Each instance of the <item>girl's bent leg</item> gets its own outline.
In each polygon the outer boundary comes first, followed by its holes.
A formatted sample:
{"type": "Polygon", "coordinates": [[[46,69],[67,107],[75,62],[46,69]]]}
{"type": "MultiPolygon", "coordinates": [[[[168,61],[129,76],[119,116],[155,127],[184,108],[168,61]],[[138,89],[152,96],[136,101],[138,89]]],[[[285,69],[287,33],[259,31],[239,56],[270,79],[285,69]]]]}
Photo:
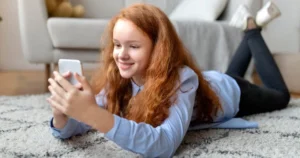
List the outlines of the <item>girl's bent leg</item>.
{"type": "Polygon", "coordinates": [[[237,116],[241,116],[253,114],[257,113],[268,112],[285,108],[288,104],[290,99],[289,91],[278,68],[267,46],[260,33],[261,29],[254,29],[246,32],[245,38],[247,39],[249,49],[254,59],[256,69],[265,87],[261,87],[253,84],[238,76],[231,75],[237,82],[240,87],[241,91],[240,106],[240,110],[237,116]]]}

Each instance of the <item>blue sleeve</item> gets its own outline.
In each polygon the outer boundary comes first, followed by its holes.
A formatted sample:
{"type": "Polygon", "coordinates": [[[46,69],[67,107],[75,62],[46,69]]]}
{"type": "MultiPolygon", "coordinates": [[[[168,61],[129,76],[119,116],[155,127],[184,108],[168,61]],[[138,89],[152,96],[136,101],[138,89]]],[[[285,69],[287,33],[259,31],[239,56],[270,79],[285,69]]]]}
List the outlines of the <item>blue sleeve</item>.
{"type": "Polygon", "coordinates": [[[123,148],[142,155],[145,157],[171,157],[175,152],[179,146],[184,137],[186,133],[190,123],[194,105],[196,93],[198,86],[198,76],[190,69],[184,69],[181,75],[181,80],[180,89],[177,93],[178,96],[176,104],[170,107],[170,113],[168,118],[159,126],[155,128],[149,124],[143,123],[137,123],[133,121],[122,118],[114,114],[114,127],[110,131],[105,134],[106,137],[114,142],[123,148]]]}
{"type": "Polygon", "coordinates": [[[58,129],[53,126],[53,116],[50,121],[50,128],[51,126],[52,135],[57,138],[64,139],[70,138],[72,136],[82,134],[86,132],[91,129],[91,127],[87,125],[72,118],[69,118],[66,125],[62,129],[58,129]]]}
{"type": "MultiPolygon", "coordinates": [[[[66,125],[62,129],[58,129],[53,126],[53,116],[50,121],[50,126],[52,133],[53,136],[57,138],[64,139],[70,138],[72,136],[81,134],[85,133],[92,128],[90,127],[92,126],[87,125],[72,118],[69,118],[66,125]]],[[[104,91],[102,91],[98,94],[97,94],[95,98],[98,105],[99,106],[103,108],[104,108],[105,102],[106,102],[104,94],[104,91]]]]}

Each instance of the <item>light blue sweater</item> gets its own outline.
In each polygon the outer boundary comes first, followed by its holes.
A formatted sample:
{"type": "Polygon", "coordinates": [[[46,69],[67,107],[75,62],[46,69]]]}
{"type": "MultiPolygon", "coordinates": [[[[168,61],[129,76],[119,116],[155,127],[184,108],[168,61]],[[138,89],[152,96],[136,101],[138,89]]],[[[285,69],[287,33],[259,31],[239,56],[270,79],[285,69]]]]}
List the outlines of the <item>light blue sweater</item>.
{"type": "MultiPolygon", "coordinates": [[[[176,104],[170,107],[170,113],[168,118],[159,126],[155,128],[148,124],[144,123],[137,123],[133,121],[122,118],[114,114],[114,126],[110,131],[104,134],[105,137],[113,141],[123,148],[142,155],[146,157],[171,157],[179,146],[185,135],[188,129],[190,130],[210,128],[257,128],[258,124],[255,122],[250,122],[240,118],[233,118],[239,110],[240,89],[235,80],[225,74],[214,71],[204,71],[203,74],[204,78],[209,82],[211,87],[217,94],[220,100],[223,110],[219,112],[212,123],[206,124],[201,124],[191,127],[189,127],[191,120],[195,119],[197,114],[194,108],[195,97],[198,86],[198,78],[194,71],[188,67],[184,67],[180,73],[180,89],[177,93],[178,97],[176,104]]],[[[88,131],[91,127],[74,119],[70,118],[63,129],[57,129],[53,127],[53,117],[50,122],[52,133],[55,137],[63,139],[68,138],[74,135],[82,134],[88,131]]],[[[96,97],[97,104],[101,107],[104,107],[106,101],[103,90],[96,97]]],[[[132,81],[133,93],[133,97],[144,87],[139,87],[132,81]]]]}

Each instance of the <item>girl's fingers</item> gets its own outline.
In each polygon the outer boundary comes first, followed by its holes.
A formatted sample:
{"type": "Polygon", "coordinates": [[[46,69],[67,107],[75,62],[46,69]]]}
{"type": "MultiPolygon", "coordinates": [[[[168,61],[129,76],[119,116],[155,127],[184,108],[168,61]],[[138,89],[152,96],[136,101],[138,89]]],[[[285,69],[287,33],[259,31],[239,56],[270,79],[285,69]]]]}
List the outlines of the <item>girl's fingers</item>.
{"type": "Polygon", "coordinates": [[[53,108],[54,108],[59,111],[63,113],[65,113],[65,110],[63,106],[62,106],[50,97],[50,98],[47,99],[47,100],[53,108]]]}
{"type": "Polygon", "coordinates": [[[52,90],[56,92],[56,94],[61,95],[59,96],[64,96],[66,92],[65,91],[56,81],[51,78],[49,78],[48,81],[50,84],[52,88],[52,90]]]}
{"type": "Polygon", "coordinates": [[[55,101],[59,104],[63,105],[61,106],[65,105],[65,102],[63,98],[59,95],[57,93],[53,88],[52,86],[48,86],[48,88],[52,95],[50,98],[55,101]]]}
{"type": "Polygon", "coordinates": [[[84,76],[81,76],[77,73],[74,74],[75,77],[82,86],[83,89],[86,90],[91,90],[91,88],[89,84],[84,76]]]}
{"type": "Polygon", "coordinates": [[[71,76],[71,72],[69,71],[66,72],[61,75],[65,78],[69,78],[71,76]]]}
{"type": "Polygon", "coordinates": [[[59,85],[61,85],[65,91],[70,92],[70,91],[74,91],[75,87],[68,81],[62,76],[57,72],[55,71],[53,72],[55,81],[57,81],[59,85]]]}
{"type": "Polygon", "coordinates": [[[76,83],[78,84],[74,85],[77,89],[82,90],[82,88],[83,88],[81,83],[76,83]]]}
{"type": "Polygon", "coordinates": [[[53,103],[50,103],[49,98],[53,99],[50,97],[47,99],[47,101],[51,107],[52,111],[54,115],[66,115],[60,111],[59,110],[55,108],[56,107],[51,104],[53,103]]]}

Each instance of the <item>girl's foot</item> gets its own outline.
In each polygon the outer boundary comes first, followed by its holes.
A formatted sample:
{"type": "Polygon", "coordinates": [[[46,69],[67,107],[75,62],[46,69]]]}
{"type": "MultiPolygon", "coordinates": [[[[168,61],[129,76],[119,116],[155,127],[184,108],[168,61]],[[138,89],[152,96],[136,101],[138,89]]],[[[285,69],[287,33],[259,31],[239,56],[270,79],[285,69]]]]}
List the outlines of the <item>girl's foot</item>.
{"type": "Polygon", "coordinates": [[[279,9],[275,4],[274,2],[270,1],[266,3],[263,8],[259,10],[256,16],[256,24],[261,27],[264,27],[265,26],[270,22],[277,17],[278,17],[282,14],[281,13],[279,9]]]}
{"type": "Polygon", "coordinates": [[[253,17],[250,13],[248,9],[245,5],[240,5],[236,11],[233,15],[232,19],[230,20],[229,25],[239,28],[241,28],[243,30],[247,30],[248,28],[248,23],[249,19],[253,19],[253,17]]]}

